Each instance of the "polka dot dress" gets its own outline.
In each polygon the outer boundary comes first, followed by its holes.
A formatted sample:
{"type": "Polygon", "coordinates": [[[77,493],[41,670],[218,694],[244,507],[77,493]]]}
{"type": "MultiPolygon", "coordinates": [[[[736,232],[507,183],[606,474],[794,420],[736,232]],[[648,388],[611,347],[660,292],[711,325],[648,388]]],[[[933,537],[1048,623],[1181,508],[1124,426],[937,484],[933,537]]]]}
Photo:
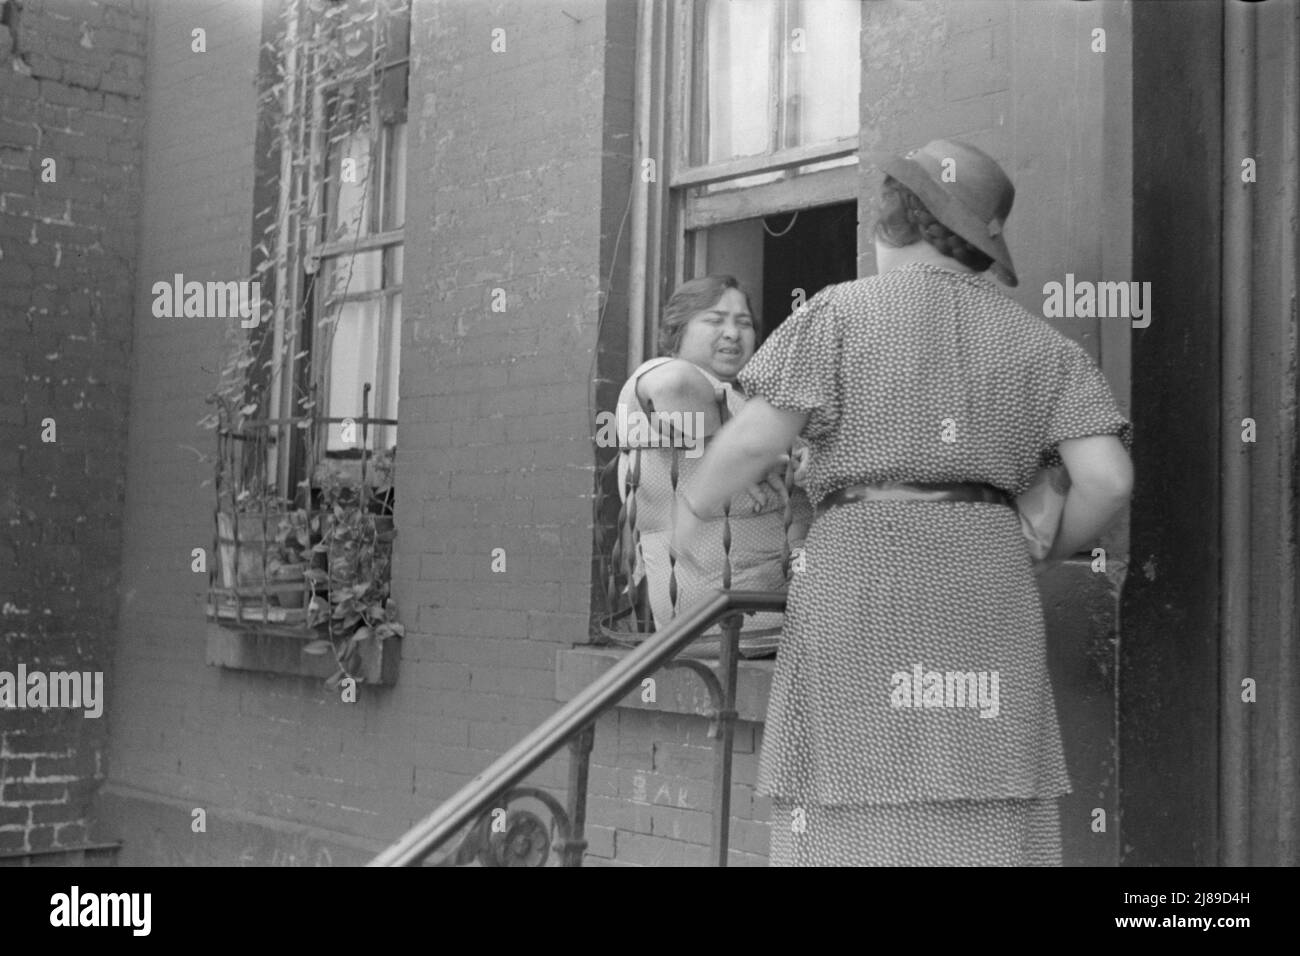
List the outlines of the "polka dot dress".
{"type": "MultiPolygon", "coordinates": [[[[772,494],[757,513],[747,492],[736,494],[730,503],[731,548],[724,554],[722,506],[706,515],[690,558],[670,567],[669,555],[675,500],[671,476],[673,454],[670,449],[653,445],[630,428],[622,446],[640,449],[640,471],[636,499],[636,524],[640,545],[637,557],[637,571],[648,579],[647,589],[656,630],[666,629],[678,614],[707,599],[713,590],[723,587],[723,567],[728,553],[732,566],[731,587],[736,590],[784,591],[786,587],[784,502],[772,494]],[[677,598],[674,605],[669,592],[670,573],[676,576],[677,598]]],[[[781,613],[754,613],[743,616],[740,651],[744,657],[772,656],[778,646],[784,620],[781,613]]],[[[624,385],[617,406],[626,419],[647,411],[635,393],[641,375],[673,359],[662,357],[642,363],[624,385]]],[[[717,658],[721,650],[720,625],[714,625],[678,656],[717,658]]],[[[702,458],[677,452],[678,494],[689,494],[702,458]]],[[[729,416],[737,415],[747,399],[702,367],[699,372],[726,395],[729,416]]],[[[812,507],[801,488],[791,495],[792,520],[804,527],[812,520],[812,507]]],[[[625,496],[631,451],[622,451],[619,469],[620,497],[625,496]]]]}
{"type": "MultiPolygon", "coordinates": [[[[757,786],[773,800],[772,863],[790,865],[971,863],[1060,864],[1056,799],[1070,791],[1046,661],[1043,617],[1030,559],[1015,511],[1000,505],[966,502],[863,502],[831,509],[816,519],[806,541],[805,570],[794,575],[771,693],[757,786]],[[803,830],[790,823],[797,809],[803,830]]],[[[814,504],[845,484],[886,482],[984,482],[1017,496],[1028,488],[1040,467],[1060,463],[1057,442],[1097,434],[1116,434],[1129,446],[1132,427],[1119,413],[1103,376],[1083,348],[1013,302],[989,279],[918,263],[875,277],[827,287],[776,330],[739,376],[747,394],[810,415],[803,434],[812,446],[807,490],[814,504]]]]}

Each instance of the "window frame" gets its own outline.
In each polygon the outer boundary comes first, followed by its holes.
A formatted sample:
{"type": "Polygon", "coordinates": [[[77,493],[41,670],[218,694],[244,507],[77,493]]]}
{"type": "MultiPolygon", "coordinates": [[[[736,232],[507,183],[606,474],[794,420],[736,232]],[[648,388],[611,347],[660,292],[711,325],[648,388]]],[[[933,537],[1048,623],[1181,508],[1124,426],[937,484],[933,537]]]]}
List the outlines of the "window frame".
{"type": "MultiPolygon", "coordinates": [[[[704,274],[709,227],[812,207],[859,200],[861,132],[827,142],[780,148],[764,154],[712,162],[692,162],[692,152],[705,136],[706,111],[694,107],[704,102],[706,92],[697,41],[704,37],[707,12],[704,0],[672,0],[665,4],[642,0],[637,34],[635,110],[636,116],[634,165],[639,173],[642,159],[653,159],[658,181],[637,184],[647,191],[644,209],[634,202],[633,262],[634,278],[630,299],[628,373],[653,352],[659,315],[669,293],[690,275],[704,274]],[[702,188],[761,173],[780,172],[849,158],[846,163],[769,182],[710,192],[702,188]],[[638,271],[649,278],[643,285],[635,279],[638,271]]],[[[783,30],[788,20],[788,4],[778,5],[779,28],[783,30]]],[[[777,59],[773,75],[785,73],[777,59]]]]}
{"type": "MultiPolygon", "coordinates": [[[[384,214],[390,197],[388,175],[394,128],[408,122],[411,6],[407,1],[405,17],[407,36],[405,55],[383,60],[373,81],[369,69],[346,70],[323,81],[313,81],[316,63],[293,61],[294,82],[286,84],[286,109],[292,109],[295,100],[303,104],[288,135],[276,137],[281,157],[281,184],[276,215],[282,219],[276,257],[288,245],[287,266],[277,270],[274,342],[269,360],[271,405],[276,420],[312,420],[299,455],[290,447],[281,455],[273,445],[270,464],[282,496],[293,501],[297,488],[328,460],[362,457],[367,447],[359,442],[353,453],[328,450],[330,425],[344,420],[327,407],[329,391],[330,342],[321,341],[326,290],[316,285],[328,259],[342,263],[363,253],[379,252],[382,285],[377,289],[348,293],[331,301],[332,310],[352,301],[379,301],[380,307],[375,376],[367,407],[350,410],[346,417],[359,421],[366,416],[371,456],[384,450],[375,434],[376,427],[386,435],[397,426],[396,419],[374,422],[376,409],[384,409],[399,372],[388,361],[394,297],[402,294],[401,284],[388,284],[388,257],[404,243],[404,226],[385,230],[384,214]],[[328,217],[328,164],[332,131],[328,128],[325,101],[329,91],[357,81],[383,83],[384,75],[405,69],[408,80],[399,119],[393,121],[379,115],[378,102],[372,102],[367,126],[371,155],[366,188],[372,190],[368,221],[353,239],[325,240],[328,217]],[[312,407],[305,414],[300,404],[303,395],[312,398],[312,407]],[[285,327],[288,322],[295,322],[289,349],[285,327]],[[295,160],[302,160],[302,171],[292,169],[295,160]]],[[[295,15],[291,30],[320,29],[295,15]]],[[[381,28],[383,0],[376,0],[375,32],[381,28]]]]}

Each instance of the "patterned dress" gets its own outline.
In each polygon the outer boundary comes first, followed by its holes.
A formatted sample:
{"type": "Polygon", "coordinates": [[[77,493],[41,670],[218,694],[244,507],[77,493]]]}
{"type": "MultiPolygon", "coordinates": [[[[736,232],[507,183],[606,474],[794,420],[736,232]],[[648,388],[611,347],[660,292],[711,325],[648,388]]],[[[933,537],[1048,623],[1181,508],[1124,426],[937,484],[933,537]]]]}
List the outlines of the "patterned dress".
{"type": "MultiPolygon", "coordinates": [[[[675,501],[671,477],[673,452],[641,430],[630,426],[620,440],[619,486],[621,498],[625,496],[633,449],[640,449],[640,472],[636,497],[639,540],[633,579],[648,578],[647,590],[656,630],[665,629],[676,615],[707,598],[712,591],[722,587],[724,561],[722,508],[707,516],[692,562],[680,562],[670,569],[669,550],[675,501]],[[669,593],[670,570],[677,578],[677,600],[674,606],[669,593]]],[[[783,502],[770,495],[767,505],[756,514],[747,492],[733,497],[730,508],[732,588],[738,590],[784,591],[786,587],[785,554],[796,542],[787,542],[783,502]]],[[[740,650],[744,657],[770,656],[778,648],[784,617],[779,613],[753,613],[743,617],[740,650]]],[[[635,391],[642,375],[674,359],[662,356],[641,364],[625,383],[616,405],[621,421],[648,414],[635,391]]],[[[686,657],[717,657],[720,650],[720,625],[714,625],[679,656],[686,657]]],[[[678,493],[688,493],[701,459],[702,447],[690,457],[684,450],[677,453],[678,493]]],[[[747,399],[731,385],[702,368],[698,369],[726,398],[729,417],[737,414],[747,399]]],[[[812,519],[812,508],[803,489],[795,488],[791,496],[792,522],[805,527],[812,519]]]]}
{"type": "MultiPolygon", "coordinates": [[[[1047,668],[1041,603],[1017,515],[1007,507],[984,502],[864,502],[833,508],[815,520],[806,542],[805,570],[794,575],[775,672],[759,768],[759,791],[772,797],[772,865],[1060,865],[1057,799],[1070,790],[1047,668]]],[[[739,376],[748,394],[810,415],[803,435],[812,445],[807,490],[814,504],[842,485],[881,482],[984,482],[1017,496],[1028,488],[1039,468],[1060,463],[1057,442],[1090,435],[1115,434],[1131,445],[1131,424],[1120,415],[1104,377],[1083,348],[1005,296],[989,278],[917,263],[878,276],[824,288],[776,330],[739,376]]]]}

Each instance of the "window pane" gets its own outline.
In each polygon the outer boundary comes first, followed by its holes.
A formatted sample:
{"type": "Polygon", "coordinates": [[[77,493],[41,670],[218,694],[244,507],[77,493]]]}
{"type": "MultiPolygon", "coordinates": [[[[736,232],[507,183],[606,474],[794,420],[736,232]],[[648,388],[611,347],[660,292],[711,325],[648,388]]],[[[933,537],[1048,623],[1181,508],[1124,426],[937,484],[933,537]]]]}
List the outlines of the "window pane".
{"type": "Polygon", "coordinates": [[[334,136],[329,150],[328,175],[327,241],[340,241],[370,234],[370,190],[367,185],[370,169],[369,157],[370,147],[368,136],[361,131],[334,136]],[[343,167],[348,160],[348,169],[343,167]]]}
{"type": "MultiPolygon", "coordinates": [[[[389,339],[386,359],[388,364],[385,370],[385,391],[382,408],[378,416],[397,420],[398,410],[402,301],[402,297],[399,292],[391,298],[391,315],[389,329],[389,339]]],[[[383,426],[381,430],[381,443],[376,447],[387,448],[396,444],[396,426],[383,426]]]]}
{"type": "Polygon", "coordinates": [[[381,289],[381,249],[352,254],[325,258],[323,283],[326,300],[346,295],[381,289]]]}
{"type": "MultiPolygon", "coordinates": [[[[378,348],[376,339],[379,320],[380,300],[345,303],[338,311],[338,318],[333,330],[328,362],[327,397],[326,417],[360,417],[362,413],[363,386],[367,382],[376,384],[378,348]]],[[[356,428],[356,443],[345,443],[341,437],[341,424],[330,423],[327,434],[327,451],[360,447],[361,428],[356,428]]],[[[373,408],[374,395],[372,390],[371,400],[373,408]]]]}
{"type": "Polygon", "coordinates": [[[386,181],[388,185],[383,218],[383,227],[384,231],[402,228],[404,224],[406,193],[406,122],[389,127],[388,136],[387,160],[388,166],[386,181]]]}
{"type": "Polygon", "coordinates": [[[791,36],[784,45],[786,85],[785,94],[785,147],[828,141],[852,135],[859,129],[858,103],[860,84],[860,0],[798,0],[791,12],[791,36]],[[795,29],[803,31],[796,48],[795,29]]]}
{"type": "Polygon", "coordinates": [[[703,162],[713,162],[768,153],[778,149],[825,142],[853,135],[859,128],[858,102],[860,83],[860,0],[707,0],[703,54],[697,66],[702,72],[706,101],[696,107],[704,109],[703,162]]]}
{"type": "Polygon", "coordinates": [[[778,0],[709,0],[706,11],[705,68],[707,145],[705,160],[711,162],[768,152],[773,148],[771,80],[772,76],[771,47],[778,14],[778,0]]]}

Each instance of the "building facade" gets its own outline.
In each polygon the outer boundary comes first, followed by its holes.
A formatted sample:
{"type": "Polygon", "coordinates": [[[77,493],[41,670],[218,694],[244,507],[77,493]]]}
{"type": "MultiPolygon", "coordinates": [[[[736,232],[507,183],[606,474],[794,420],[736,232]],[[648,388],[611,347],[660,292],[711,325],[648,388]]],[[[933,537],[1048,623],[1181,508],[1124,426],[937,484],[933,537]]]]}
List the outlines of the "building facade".
{"type": "MultiPolygon", "coordinates": [[[[361,864],[445,800],[620,656],[600,640],[605,578],[593,504],[610,451],[595,446],[592,420],[654,344],[657,314],[678,281],[708,272],[732,272],[752,291],[769,328],[826,283],[874,274],[871,152],[960,137],[996,156],[1017,186],[1007,235],[1022,282],[1008,293],[1090,350],[1136,428],[1134,507],[1092,553],[1067,562],[1042,579],[1052,673],[1074,792],[1061,803],[1066,862],[1088,865],[1295,862],[1295,334],[1298,6],[1267,4],[888,0],[433,2],[12,0],[4,5],[0,163],[1,317],[16,346],[4,360],[7,507],[4,660],[106,672],[104,716],[0,711],[0,854],[108,852],[123,864],[361,864]],[[235,629],[209,610],[224,540],[214,514],[214,433],[199,426],[233,340],[253,342],[257,359],[244,371],[256,418],[289,417],[299,393],[330,423],[257,458],[271,484],[318,487],[317,466],[356,467],[348,418],[361,422],[360,459],[393,448],[391,592],[404,634],[369,652],[365,682],[327,685],[292,627],[235,629]],[[1045,305],[1048,283],[1150,282],[1146,315],[1054,315],[1045,305]],[[233,313],[185,307],[186,283],[221,284],[260,275],[268,308],[251,330],[233,313]],[[286,36],[310,37],[299,62],[285,61],[286,36]],[[331,345],[309,320],[334,307],[331,345]]],[[[589,787],[587,864],[682,865],[708,861],[713,749],[691,674],[663,671],[654,703],[633,695],[597,722],[589,787]]],[[[770,808],[754,788],[771,661],[741,664],[730,862],[766,864],[770,808]]],[[[567,760],[555,758],[529,781],[563,798],[567,760]]]]}

